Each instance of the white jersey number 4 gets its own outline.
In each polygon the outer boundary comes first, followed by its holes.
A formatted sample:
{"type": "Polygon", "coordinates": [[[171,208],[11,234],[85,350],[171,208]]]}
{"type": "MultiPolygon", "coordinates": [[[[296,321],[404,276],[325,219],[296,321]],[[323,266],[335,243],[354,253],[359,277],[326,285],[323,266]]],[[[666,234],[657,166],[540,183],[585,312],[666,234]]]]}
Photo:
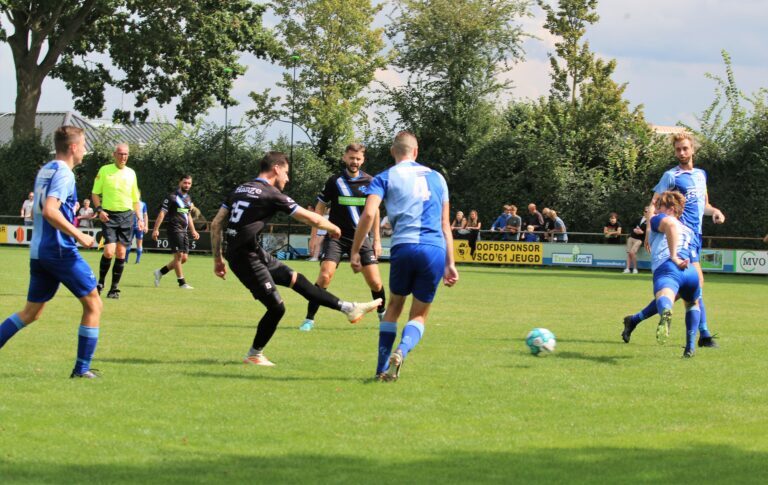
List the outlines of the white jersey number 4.
{"type": "Polygon", "coordinates": [[[413,189],[413,196],[424,201],[429,200],[431,195],[426,178],[424,176],[416,178],[415,183],[413,189]]]}

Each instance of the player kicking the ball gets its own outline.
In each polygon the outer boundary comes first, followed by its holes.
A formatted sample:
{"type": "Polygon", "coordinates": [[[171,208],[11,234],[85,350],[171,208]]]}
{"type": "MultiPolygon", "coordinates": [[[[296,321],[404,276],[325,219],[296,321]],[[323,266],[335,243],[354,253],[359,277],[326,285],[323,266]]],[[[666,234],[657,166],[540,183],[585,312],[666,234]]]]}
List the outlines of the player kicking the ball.
{"type": "Polygon", "coordinates": [[[341,229],[322,217],[301,207],[293,199],[281,193],[288,181],[289,162],[285,154],[278,152],[268,152],[260,163],[260,172],[258,177],[237,187],[227,198],[212,221],[211,236],[214,259],[214,273],[223,279],[226,275],[225,256],[231,270],[238,278],[267,309],[260,321],[251,347],[245,359],[245,363],[264,366],[274,366],[262,352],[272,337],[285,311],[285,306],[276,286],[290,287],[309,301],[343,312],[351,323],[356,323],[367,313],[377,308],[382,301],[378,299],[365,303],[354,303],[341,300],[325,290],[313,285],[301,274],[294,271],[265,251],[258,242],[259,235],[276,212],[282,212],[307,225],[327,230],[330,235],[337,238],[341,235],[341,229]],[[226,252],[222,252],[222,242],[226,237],[226,252]]]}
{"type": "Polygon", "coordinates": [[[679,221],[686,203],[685,198],[678,192],[666,191],[657,200],[657,214],[650,219],[651,232],[650,236],[651,256],[655,299],[658,312],[661,316],[657,331],[657,342],[664,344],[669,334],[673,303],[678,296],[684,300],[686,307],[686,345],[683,357],[693,357],[695,350],[695,339],[699,326],[701,313],[698,302],[701,292],[699,277],[697,271],[690,263],[696,256],[696,233],[679,221]]]}
{"type": "Polygon", "coordinates": [[[401,367],[408,354],[417,344],[423,335],[427,316],[441,278],[447,286],[452,286],[460,279],[454,261],[447,185],[443,177],[437,172],[417,163],[418,145],[414,135],[404,131],[396,135],[391,150],[396,165],[375,177],[369,187],[366,204],[357,227],[350,257],[351,265],[355,273],[362,270],[360,251],[373,223],[380,204],[384,200],[393,231],[390,264],[390,300],[380,326],[376,377],[380,380],[397,380],[401,367]],[[401,341],[396,350],[392,351],[397,332],[397,321],[403,310],[407,296],[414,293],[407,323],[403,329],[401,341]]]}

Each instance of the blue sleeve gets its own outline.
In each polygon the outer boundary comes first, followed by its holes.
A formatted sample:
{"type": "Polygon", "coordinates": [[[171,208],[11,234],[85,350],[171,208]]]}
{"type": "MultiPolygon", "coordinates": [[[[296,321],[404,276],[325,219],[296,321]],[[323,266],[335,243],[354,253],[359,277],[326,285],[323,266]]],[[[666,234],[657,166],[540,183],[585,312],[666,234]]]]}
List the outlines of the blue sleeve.
{"type": "Polygon", "coordinates": [[[658,214],[654,216],[653,216],[650,222],[651,222],[651,230],[654,232],[662,232],[658,230],[658,228],[661,222],[668,215],[664,214],[658,214]]]}
{"type": "Polygon", "coordinates": [[[46,197],[54,197],[62,202],[66,201],[69,196],[74,193],[74,187],[75,183],[74,174],[68,170],[58,169],[52,176],[46,197]]]}
{"type": "Polygon", "coordinates": [[[491,230],[503,227],[504,223],[502,220],[503,216],[499,216],[494,222],[491,227],[491,230]]]}
{"type": "Polygon", "coordinates": [[[443,193],[442,202],[444,203],[449,202],[449,193],[446,181],[442,175],[436,172],[439,178],[440,183],[443,193]]]}
{"type": "Polygon", "coordinates": [[[655,186],[654,191],[657,194],[661,194],[664,192],[671,190],[675,188],[675,179],[673,175],[669,172],[665,172],[658,184],[655,186]]]}
{"type": "Polygon", "coordinates": [[[383,199],[384,199],[387,192],[388,172],[382,172],[376,176],[368,187],[368,195],[376,195],[383,199]]]}

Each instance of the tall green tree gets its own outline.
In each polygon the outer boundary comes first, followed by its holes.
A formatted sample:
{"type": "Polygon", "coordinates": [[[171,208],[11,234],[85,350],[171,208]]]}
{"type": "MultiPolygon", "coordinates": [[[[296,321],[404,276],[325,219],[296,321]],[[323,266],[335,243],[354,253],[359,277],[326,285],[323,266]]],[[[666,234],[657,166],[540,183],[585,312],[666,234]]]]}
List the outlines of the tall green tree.
{"type": "Polygon", "coordinates": [[[393,23],[388,31],[396,50],[393,67],[408,78],[404,86],[385,86],[385,103],[396,112],[398,126],[412,130],[420,140],[422,158],[443,171],[449,179],[459,172],[468,155],[491,133],[495,124],[495,104],[499,95],[512,84],[499,79],[523,55],[521,44],[525,36],[517,21],[528,12],[528,2],[521,0],[397,0],[393,23]]]}
{"type": "MultiPolygon", "coordinates": [[[[270,33],[262,27],[261,17],[265,7],[246,0],[230,0],[218,2],[190,0],[79,0],[39,1],[5,0],[0,3],[0,11],[11,25],[0,25],[0,42],[8,42],[13,55],[17,84],[14,136],[29,135],[34,131],[34,120],[44,80],[49,76],[61,79],[74,96],[76,109],[86,116],[99,117],[105,108],[104,89],[109,85],[136,96],[136,118],[145,119],[149,112],[143,108],[150,99],[163,106],[178,97],[177,118],[188,122],[213,105],[214,99],[223,103],[236,104],[229,94],[233,78],[245,72],[245,66],[238,63],[239,52],[248,51],[263,57],[275,52],[276,46],[270,33]]],[[[117,110],[113,115],[117,120],[124,121],[130,114],[117,110]]]]}
{"type": "Polygon", "coordinates": [[[366,124],[364,109],[368,102],[364,91],[374,79],[375,71],[386,66],[388,59],[382,52],[384,47],[383,28],[372,28],[374,18],[383,5],[372,5],[371,0],[275,0],[272,5],[281,20],[277,28],[285,53],[279,62],[286,70],[278,86],[285,88],[288,94],[285,98],[271,96],[269,90],[250,94],[256,106],[248,113],[254,123],[268,124],[277,120],[293,120],[307,132],[319,157],[335,165],[344,146],[355,138],[357,127],[366,124]]]}

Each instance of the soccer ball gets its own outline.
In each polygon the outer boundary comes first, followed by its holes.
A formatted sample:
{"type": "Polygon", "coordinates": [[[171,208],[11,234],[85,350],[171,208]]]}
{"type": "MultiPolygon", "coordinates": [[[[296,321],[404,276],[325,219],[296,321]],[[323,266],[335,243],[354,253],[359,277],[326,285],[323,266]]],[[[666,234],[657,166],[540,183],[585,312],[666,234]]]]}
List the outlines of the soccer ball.
{"type": "Polygon", "coordinates": [[[555,335],[550,331],[544,328],[535,328],[529,332],[526,338],[526,344],[533,355],[537,355],[542,352],[542,350],[549,352],[555,351],[556,341],[555,335]]]}

